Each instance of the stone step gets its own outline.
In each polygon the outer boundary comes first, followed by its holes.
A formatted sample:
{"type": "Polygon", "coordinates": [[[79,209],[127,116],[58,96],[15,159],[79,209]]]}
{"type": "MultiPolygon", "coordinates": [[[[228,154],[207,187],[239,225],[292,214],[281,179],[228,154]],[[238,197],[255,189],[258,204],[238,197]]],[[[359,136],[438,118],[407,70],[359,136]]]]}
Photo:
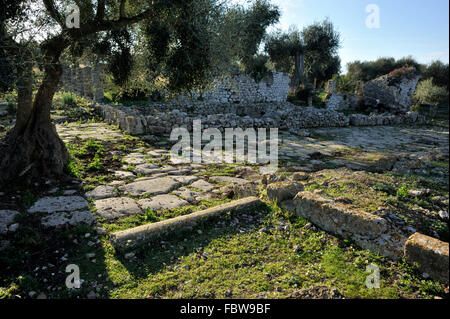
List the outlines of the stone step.
{"type": "Polygon", "coordinates": [[[159,238],[161,239],[168,236],[174,232],[179,231],[187,230],[191,229],[200,223],[206,220],[223,215],[228,212],[242,210],[257,206],[262,204],[262,201],[256,197],[248,197],[242,199],[186,215],[150,224],[140,226],[111,234],[111,240],[113,244],[117,249],[122,250],[144,243],[153,239],[159,238]]]}

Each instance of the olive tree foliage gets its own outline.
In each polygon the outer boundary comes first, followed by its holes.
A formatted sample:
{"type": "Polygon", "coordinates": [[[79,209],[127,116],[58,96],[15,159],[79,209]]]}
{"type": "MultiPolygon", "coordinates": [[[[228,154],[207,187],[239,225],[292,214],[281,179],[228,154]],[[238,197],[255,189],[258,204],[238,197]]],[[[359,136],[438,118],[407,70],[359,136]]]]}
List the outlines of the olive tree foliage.
{"type": "Polygon", "coordinates": [[[429,79],[421,81],[418,85],[414,94],[413,97],[415,101],[421,104],[436,106],[444,103],[448,102],[449,95],[447,90],[443,87],[438,86],[433,83],[433,78],[429,78],[429,79]]]}
{"type": "Polygon", "coordinates": [[[316,82],[316,86],[327,80],[340,71],[340,60],[337,54],[337,51],[340,45],[340,36],[330,21],[326,19],[322,22],[318,22],[306,27],[302,31],[298,31],[295,27],[291,27],[287,33],[277,32],[269,36],[266,42],[265,49],[274,65],[275,69],[291,73],[291,94],[301,84],[305,84],[305,82],[316,82]]]}
{"type": "Polygon", "coordinates": [[[288,33],[275,32],[268,37],[265,44],[265,50],[268,54],[276,70],[291,74],[291,91],[296,89],[303,81],[304,71],[304,62],[305,46],[300,32],[294,28],[292,26],[288,33]]]}
{"type": "MultiPolygon", "coordinates": [[[[237,70],[244,70],[256,79],[264,73],[264,58],[258,54],[258,49],[266,34],[267,27],[278,21],[280,14],[278,8],[266,0],[251,0],[247,7],[240,4],[231,4],[227,1],[209,0],[196,0],[184,8],[183,13],[175,16],[167,10],[162,10],[150,21],[138,24],[133,28],[126,29],[132,36],[128,44],[132,53],[128,62],[131,69],[125,80],[120,82],[122,89],[131,90],[152,91],[153,89],[166,90],[170,93],[189,92],[193,90],[202,91],[214,84],[214,81],[223,78],[237,70]]],[[[111,37],[107,36],[104,41],[111,42],[111,37]]],[[[119,83],[114,76],[114,82],[119,83]]]]}
{"type": "MultiPolygon", "coordinates": [[[[171,42],[164,58],[166,59],[168,80],[174,87],[188,87],[197,84],[203,76],[205,66],[203,55],[210,49],[210,42],[202,38],[203,26],[209,17],[202,16],[202,12],[206,14],[209,10],[201,11],[197,5],[202,1],[188,0],[69,0],[15,1],[24,10],[14,11],[14,1],[5,1],[13,9],[4,11],[5,19],[1,20],[3,40],[13,45],[19,45],[23,42],[33,42],[39,53],[38,62],[42,69],[43,77],[32,99],[18,108],[16,125],[0,143],[0,185],[18,179],[30,181],[40,178],[62,176],[69,157],[66,147],[57,134],[50,117],[52,101],[62,74],[61,58],[78,59],[88,52],[97,52],[99,60],[106,61],[119,84],[129,76],[129,70],[132,65],[133,44],[137,41],[133,36],[135,27],[148,24],[156,20],[165,21],[171,32],[171,42]],[[80,14],[80,26],[74,28],[66,23],[68,12],[71,5],[78,6],[80,14]],[[160,19],[163,14],[166,20],[160,19]],[[194,21],[198,18],[203,21],[194,21]]],[[[5,50],[3,46],[1,50],[12,62],[19,54],[19,50],[5,50]]],[[[17,68],[17,63],[11,62],[10,66],[17,68]]]]}
{"type": "Polygon", "coordinates": [[[340,59],[337,53],[340,46],[340,34],[336,31],[334,26],[330,20],[326,19],[324,21],[315,23],[307,27],[302,30],[302,37],[305,44],[305,73],[306,77],[313,81],[317,82],[317,86],[325,81],[331,79],[332,75],[340,72],[340,59]]]}

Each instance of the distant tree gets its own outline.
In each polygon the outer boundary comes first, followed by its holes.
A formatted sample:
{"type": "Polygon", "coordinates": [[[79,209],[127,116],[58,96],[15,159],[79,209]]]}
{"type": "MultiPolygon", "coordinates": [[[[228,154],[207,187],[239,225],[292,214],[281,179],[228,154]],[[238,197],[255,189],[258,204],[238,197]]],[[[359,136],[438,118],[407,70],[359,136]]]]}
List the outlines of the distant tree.
{"type": "Polygon", "coordinates": [[[437,86],[433,84],[433,80],[431,77],[430,79],[424,80],[419,83],[413,96],[413,97],[418,103],[427,105],[436,106],[446,102],[448,102],[448,96],[449,98],[448,92],[446,88],[437,86]]]}
{"type": "Polygon", "coordinates": [[[378,77],[383,75],[388,74],[393,71],[400,68],[405,68],[414,67],[418,72],[422,72],[423,66],[410,56],[396,60],[392,57],[383,57],[378,59],[374,61],[368,61],[364,62],[358,61],[351,62],[347,64],[347,76],[354,81],[361,81],[366,82],[374,79],[378,77]]]}
{"type": "Polygon", "coordinates": [[[268,54],[276,69],[283,72],[292,74],[290,86],[291,88],[291,93],[294,93],[295,91],[304,80],[304,69],[305,47],[300,32],[293,28],[287,33],[280,33],[280,32],[270,35],[266,41],[265,46],[265,50],[268,54]]]}
{"type": "Polygon", "coordinates": [[[449,88],[449,64],[444,64],[443,62],[439,61],[435,61],[430,64],[431,65],[426,66],[422,72],[422,78],[424,79],[428,79],[432,78],[433,80],[433,84],[437,85],[438,86],[445,87],[448,92],[449,88]]]}
{"type": "Polygon", "coordinates": [[[340,60],[337,54],[340,44],[340,34],[335,30],[334,26],[330,20],[326,19],[324,21],[315,23],[314,24],[303,29],[301,34],[305,45],[305,75],[312,81],[316,81],[318,86],[325,81],[329,80],[333,74],[336,74],[340,72],[340,60]]]}
{"type": "Polygon", "coordinates": [[[323,82],[331,78],[333,74],[339,73],[340,69],[340,59],[337,54],[340,43],[340,36],[334,29],[333,24],[328,20],[324,20],[323,22],[314,24],[305,28],[300,32],[294,28],[285,33],[275,33],[268,37],[265,47],[266,52],[268,53],[276,69],[282,71],[291,73],[291,93],[295,92],[299,85],[305,81],[316,82],[318,87],[323,82]]]}

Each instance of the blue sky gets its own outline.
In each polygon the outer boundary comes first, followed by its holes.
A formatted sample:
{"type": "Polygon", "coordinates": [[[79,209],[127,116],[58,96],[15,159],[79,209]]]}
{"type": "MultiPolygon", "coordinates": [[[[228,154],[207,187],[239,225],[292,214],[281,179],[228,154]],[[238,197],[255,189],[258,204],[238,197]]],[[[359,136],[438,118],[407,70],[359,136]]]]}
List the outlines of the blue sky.
{"type": "Polygon", "coordinates": [[[276,27],[286,31],[290,25],[295,25],[300,29],[316,21],[320,21],[327,17],[332,21],[341,35],[342,41],[342,46],[339,52],[344,70],[347,62],[358,60],[373,60],[379,57],[392,56],[396,58],[411,55],[423,64],[438,59],[448,64],[449,60],[449,0],[271,0],[280,7],[282,14],[280,22],[276,27]],[[366,20],[370,13],[365,12],[368,4],[376,4],[379,8],[380,28],[366,28],[366,20]]]}

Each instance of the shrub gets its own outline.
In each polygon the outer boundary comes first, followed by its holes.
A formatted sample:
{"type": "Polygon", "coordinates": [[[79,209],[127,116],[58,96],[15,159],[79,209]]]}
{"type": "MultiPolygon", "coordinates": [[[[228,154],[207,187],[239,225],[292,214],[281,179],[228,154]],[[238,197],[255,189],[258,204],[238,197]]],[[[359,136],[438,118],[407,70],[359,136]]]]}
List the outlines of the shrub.
{"type": "Polygon", "coordinates": [[[63,95],[63,106],[73,106],[75,103],[75,99],[73,95],[67,93],[63,95]]]}
{"type": "Polygon", "coordinates": [[[357,87],[357,83],[353,79],[348,76],[344,75],[345,76],[334,76],[333,78],[336,82],[336,91],[338,92],[349,93],[353,93],[356,91],[357,87]]]}
{"type": "Polygon", "coordinates": [[[415,101],[421,104],[437,106],[448,101],[448,93],[446,89],[442,87],[437,86],[433,84],[433,80],[434,79],[430,78],[419,83],[413,96],[415,101]]]}
{"type": "Polygon", "coordinates": [[[432,78],[433,80],[433,84],[438,85],[436,86],[446,87],[448,91],[449,89],[449,64],[445,64],[440,61],[433,61],[429,66],[425,67],[422,73],[423,79],[428,79],[432,78]]]}

